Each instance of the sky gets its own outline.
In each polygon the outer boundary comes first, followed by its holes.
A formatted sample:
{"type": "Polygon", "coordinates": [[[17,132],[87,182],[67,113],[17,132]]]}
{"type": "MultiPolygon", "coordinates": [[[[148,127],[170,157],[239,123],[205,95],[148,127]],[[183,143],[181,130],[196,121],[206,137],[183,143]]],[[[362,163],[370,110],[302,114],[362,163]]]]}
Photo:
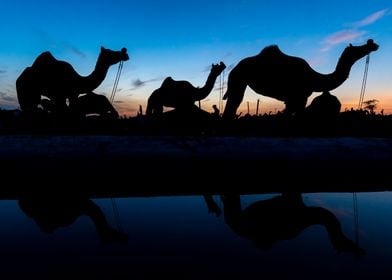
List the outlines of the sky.
{"type": "MultiPolygon", "coordinates": [[[[204,110],[212,111],[212,104],[224,105],[219,100],[231,68],[244,58],[255,55],[268,45],[276,44],[286,54],[303,58],[318,72],[327,74],[334,71],[337,61],[345,47],[350,44],[361,45],[371,38],[381,47],[371,54],[365,95],[364,100],[378,99],[378,110],[384,109],[384,113],[392,113],[392,2],[388,0],[295,0],[232,0],[218,1],[206,0],[190,1],[170,0],[164,1],[105,0],[101,1],[79,0],[1,0],[0,34],[3,38],[0,48],[0,108],[7,109],[18,108],[15,85],[15,81],[25,67],[30,66],[38,55],[44,51],[50,51],[57,59],[69,62],[80,75],[87,76],[94,68],[101,46],[115,50],[127,47],[130,58],[124,65],[115,97],[114,105],[121,115],[135,116],[140,104],[145,109],[147,100],[151,93],[160,86],[165,77],[171,76],[175,80],[187,80],[195,86],[204,86],[212,63],[224,62],[228,69],[218,78],[214,91],[200,103],[204,110]]],[[[349,77],[343,84],[332,92],[342,102],[342,108],[357,108],[366,63],[364,58],[354,64],[349,77]]],[[[283,103],[257,94],[248,88],[238,112],[246,112],[248,101],[251,115],[255,112],[256,103],[259,98],[261,114],[284,109],[283,103]]],[[[104,81],[94,92],[110,97],[117,70],[116,65],[111,67],[104,81]]],[[[314,92],[308,103],[319,94],[314,92]]]]}

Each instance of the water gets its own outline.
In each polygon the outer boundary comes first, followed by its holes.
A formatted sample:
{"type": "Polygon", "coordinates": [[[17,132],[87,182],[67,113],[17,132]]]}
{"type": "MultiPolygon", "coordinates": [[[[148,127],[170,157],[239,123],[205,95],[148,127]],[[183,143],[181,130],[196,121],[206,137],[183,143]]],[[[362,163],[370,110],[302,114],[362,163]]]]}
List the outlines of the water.
{"type": "Polygon", "coordinates": [[[224,203],[218,195],[212,197],[223,213],[209,213],[204,196],[133,198],[117,198],[113,200],[107,198],[95,199],[86,206],[85,201],[71,202],[71,208],[55,199],[53,203],[32,201],[0,200],[0,248],[2,275],[7,279],[23,279],[33,277],[56,279],[74,277],[87,277],[91,279],[137,279],[173,278],[178,279],[226,279],[255,277],[269,279],[285,278],[314,279],[348,278],[371,279],[388,279],[392,257],[392,228],[391,224],[392,202],[392,193],[388,192],[357,193],[358,209],[354,211],[352,193],[334,193],[302,194],[303,205],[298,204],[297,197],[283,202],[290,207],[282,209],[281,197],[277,200],[277,194],[263,195],[244,195],[240,197],[243,209],[255,203],[248,215],[241,214],[231,201],[237,201],[238,196],[224,196],[224,203]],[[360,247],[365,253],[345,251],[339,252],[328,234],[329,221],[340,223],[341,232],[351,245],[360,247]],[[124,232],[128,238],[127,242],[105,242],[91,217],[101,217],[98,208],[110,228],[124,232]],[[328,222],[319,224],[298,225],[299,221],[315,221],[325,214],[328,222]],[[50,229],[48,225],[55,220],[58,224],[50,229]],[[73,212],[68,215],[59,215],[61,211],[73,212]],[[313,215],[315,209],[323,215],[313,215]],[[357,214],[358,224],[354,221],[357,214]],[[84,213],[93,213],[90,217],[84,213]]]}

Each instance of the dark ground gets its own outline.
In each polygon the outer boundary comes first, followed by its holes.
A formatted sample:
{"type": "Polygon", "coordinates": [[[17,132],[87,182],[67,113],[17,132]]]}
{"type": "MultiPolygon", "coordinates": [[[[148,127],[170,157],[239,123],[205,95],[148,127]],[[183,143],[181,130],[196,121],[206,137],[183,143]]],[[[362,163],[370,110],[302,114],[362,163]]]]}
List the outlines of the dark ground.
{"type": "Polygon", "coordinates": [[[308,192],[331,191],[376,191],[389,190],[392,185],[390,174],[392,159],[392,116],[371,114],[356,111],[344,112],[334,119],[286,117],[281,115],[246,116],[229,122],[209,115],[196,116],[180,116],[166,113],[165,118],[157,119],[141,116],[125,119],[88,118],[83,120],[70,119],[64,120],[43,117],[28,119],[3,111],[0,120],[0,164],[3,174],[13,174],[12,178],[16,178],[16,184],[4,185],[1,190],[3,196],[13,196],[17,191],[64,186],[68,189],[84,190],[94,195],[152,195],[218,193],[229,191],[238,191],[242,193],[253,193],[295,191],[308,192]]]}

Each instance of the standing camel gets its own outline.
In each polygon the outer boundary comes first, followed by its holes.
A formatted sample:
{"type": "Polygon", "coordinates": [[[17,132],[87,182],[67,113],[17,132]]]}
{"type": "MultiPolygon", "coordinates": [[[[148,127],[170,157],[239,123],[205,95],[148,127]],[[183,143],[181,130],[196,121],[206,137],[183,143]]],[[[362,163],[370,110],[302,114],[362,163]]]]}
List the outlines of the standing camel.
{"type": "Polygon", "coordinates": [[[16,87],[18,100],[22,111],[28,113],[36,113],[41,102],[41,96],[46,96],[52,101],[56,112],[62,112],[66,110],[68,100],[70,107],[75,104],[77,99],[80,94],[89,93],[98,87],[106,77],[109,67],[121,61],[128,61],[129,57],[125,48],[120,51],[115,51],[101,47],[95,68],[89,76],[80,76],[68,62],[58,60],[48,51],[41,53],[36,59],[31,67],[27,67],[16,80],[16,87]]]}
{"type": "Polygon", "coordinates": [[[324,227],[328,233],[332,246],[339,252],[348,252],[358,256],[364,255],[365,251],[350,239],[346,237],[342,230],[340,222],[332,212],[322,207],[306,206],[300,193],[286,193],[268,199],[255,202],[243,209],[241,203],[240,195],[232,194],[222,196],[224,218],[227,225],[239,236],[253,241],[256,246],[263,249],[269,249],[275,244],[280,241],[293,239],[300,235],[304,230],[314,225],[320,225],[324,227]]]}
{"type": "Polygon", "coordinates": [[[224,118],[229,119],[235,118],[237,109],[242,101],[247,86],[259,94],[274,98],[285,103],[285,113],[292,114],[300,113],[304,111],[309,96],[314,92],[319,92],[330,91],[340,86],[349,76],[350,70],[354,63],[371,52],[377,50],[379,46],[370,39],[367,43],[361,46],[354,46],[350,44],[343,52],[337,64],[335,71],[329,74],[321,74],[312,69],[308,63],[302,58],[290,56],[285,54],[275,45],[264,48],[258,55],[241,60],[231,71],[228,78],[228,86],[227,91],[224,96],[227,102],[223,115],[224,118]]]}
{"type": "Polygon", "coordinates": [[[220,62],[219,64],[212,64],[210,73],[204,86],[200,88],[198,87],[194,87],[189,81],[176,81],[169,77],[164,80],[160,88],[157,89],[149,96],[146,113],[148,115],[159,115],[163,113],[163,107],[172,107],[180,111],[189,112],[195,107],[194,103],[207,97],[212,90],[218,77],[226,67],[224,63],[220,62]]]}

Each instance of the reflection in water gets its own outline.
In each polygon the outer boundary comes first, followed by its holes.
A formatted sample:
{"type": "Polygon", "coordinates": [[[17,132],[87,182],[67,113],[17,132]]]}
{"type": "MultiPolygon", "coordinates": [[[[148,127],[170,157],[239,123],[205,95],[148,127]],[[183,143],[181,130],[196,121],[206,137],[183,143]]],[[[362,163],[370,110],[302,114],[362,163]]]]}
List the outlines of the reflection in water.
{"type": "Polygon", "coordinates": [[[354,226],[352,197],[350,193],[325,193],[309,194],[295,195],[260,194],[256,195],[222,195],[222,201],[201,195],[187,196],[124,197],[116,199],[121,226],[129,236],[127,243],[120,246],[98,246],[97,241],[99,234],[94,232],[93,219],[97,221],[97,233],[117,223],[115,214],[108,196],[95,195],[91,202],[87,197],[58,194],[54,189],[51,195],[27,195],[0,201],[0,242],[2,263],[14,277],[5,277],[2,269],[2,279],[58,279],[58,271],[89,275],[89,279],[119,279],[125,277],[131,279],[154,279],[177,275],[179,279],[250,279],[261,273],[268,279],[289,279],[294,275],[301,279],[384,279],[389,272],[392,255],[392,225],[389,221],[392,210],[392,192],[359,193],[359,203],[361,243],[366,249],[366,256],[359,258],[354,257],[365,253],[355,243],[348,230],[354,226]],[[340,214],[335,217],[328,209],[336,209],[340,214]],[[14,276],[15,271],[20,272],[21,277],[14,276]],[[345,252],[337,255],[337,250],[345,252]],[[45,273],[51,277],[41,277],[45,273]],[[53,235],[44,234],[55,231],[53,235]],[[68,226],[65,231],[61,226],[68,226]]]}
{"type": "Polygon", "coordinates": [[[67,227],[74,223],[77,218],[83,215],[88,216],[93,222],[96,228],[97,233],[102,243],[123,243],[127,241],[127,236],[124,234],[112,228],[108,223],[101,209],[91,200],[81,195],[75,194],[72,195],[67,193],[68,194],[55,195],[43,194],[24,195],[19,198],[18,202],[19,206],[24,213],[35,221],[42,230],[48,233],[53,233],[58,227],[67,227]]]}
{"type": "Polygon", "coordinates": [[[306,206],[303,201],[301,194],[283,194],[269,199],[258,201],[242,210],[241,204],[240,195],[231,194],[222,196],[225,223],[238,235],[250,239],[259,247],[264,249],[269,248],[278,241],[292,239],[296,237],[304,230],[310,226],[315,225],[321,225],[325,227],[328,233],[331,242],[334,248],[340,252],[349,252],[357,256],[365,255],[365,251],[352,241],[346,237],[342,231],[340,223],[334,214],[325,208],[306,206]]]}

